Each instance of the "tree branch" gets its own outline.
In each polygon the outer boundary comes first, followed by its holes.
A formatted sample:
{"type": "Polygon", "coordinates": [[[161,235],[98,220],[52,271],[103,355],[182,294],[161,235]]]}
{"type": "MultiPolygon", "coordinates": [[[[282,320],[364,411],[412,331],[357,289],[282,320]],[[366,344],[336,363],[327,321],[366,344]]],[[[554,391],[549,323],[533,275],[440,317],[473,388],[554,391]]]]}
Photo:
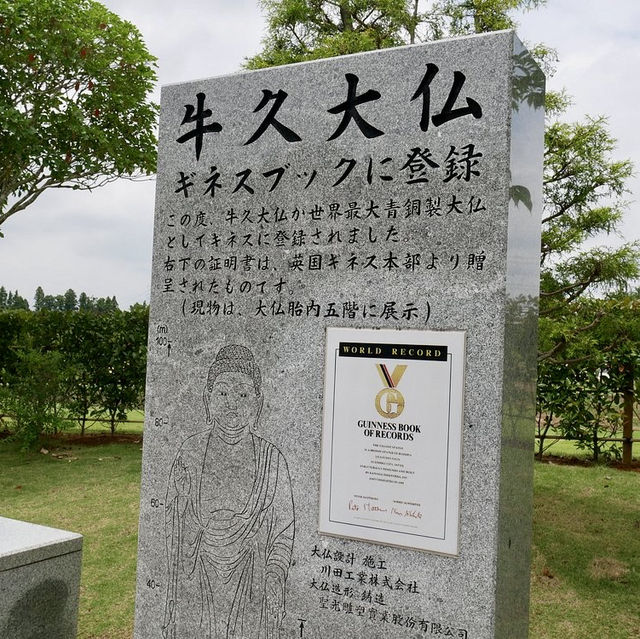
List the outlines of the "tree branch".
{"type": "Polygon", "coordinates": [[[306,51],[309,50],[307,46],[304,42],[298,35],[293,25],[289,24],[288,28],[298,42],[301,47],[306,51]]]}
{"type": "Polygon", "coordinates": [[[4,223],[7,219],[16,213],[26,208],[36,200],[50,185],[49,178],[47,178],[42,184],[41,186],[31,190],[15,202],[7,209],[0,214],[0,225],[4,223]]]}
{"type": "Polygon", "coordinates": [[[571,202],[560,205],[560,209],[556,212],[546,217],[541,220],[541,224],[547,223],[563,215],[572,207],[577,203],[577,199],[575,197],[571,202]]]}
{"type": "Polygon", "coordinates": [[[551,292],[547,292],[541,291],[540,294],[541,297],[553,297],[567,292],[572,291],[577,287],[585,287],[592,283],[596,274],[594,271],[589,278],[585,280],[571,284],[551,292]]]}
{"type": "MultiPolygon", "coordinates": [[[[551,359],[554,355],[566,348],[568,344],[565,336],[561,336],[560,340],[556,343],[552,349],[544,353],[539,353],[538,357],[538,361],[542,361],[547,359],[551,359]]],[[[598,311],[593,321],[586,325],[574,330],[573,333],[575,335],[589,331],[599,324],[606,313],[605,311],[598,311]]],[[[594,357],[594,354],[570,360],[551,360],[555,363],[565,363],[569,364],[576,363],[590,359],[594,357]]],[[[599,353],[606,352],[613,349],[613,345],[610,345],[604,348],[599,349],[599,353]]]]}
{"type": "MultiPolygon", "coordinates": [[[[580,283],[571,295],[564,299],[562,303],[558,304],[550,309],[538,312],[540,316],[549,316],[560,310],[566,309],[566,305],[578,298],[586,289],[589,285],[595,281],[595,273],[594,277],[585,283],[585,282],[580,283]]],[[[552,293],[541,293],[541,295],[548,296],[557,295],[563,289],[560,289],[552,293]]]]}

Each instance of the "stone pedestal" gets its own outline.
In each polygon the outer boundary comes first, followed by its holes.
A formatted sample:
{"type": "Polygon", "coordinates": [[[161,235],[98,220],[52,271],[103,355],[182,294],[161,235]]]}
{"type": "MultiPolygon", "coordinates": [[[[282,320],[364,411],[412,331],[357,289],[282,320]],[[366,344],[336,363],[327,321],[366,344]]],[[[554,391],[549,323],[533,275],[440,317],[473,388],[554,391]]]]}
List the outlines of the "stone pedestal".
{"type": "Polygon", "coordinates": [[[75,639],[76,633],[83,536],[75,533],[0,517],[0,637],[15,639],[75,639]]]}

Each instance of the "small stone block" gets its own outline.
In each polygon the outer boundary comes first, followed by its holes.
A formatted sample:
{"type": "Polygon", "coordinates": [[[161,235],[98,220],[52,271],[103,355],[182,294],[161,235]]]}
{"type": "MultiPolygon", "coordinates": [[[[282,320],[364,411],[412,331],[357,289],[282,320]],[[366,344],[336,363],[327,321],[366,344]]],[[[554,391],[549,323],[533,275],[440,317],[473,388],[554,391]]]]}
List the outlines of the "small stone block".
{"type": "Polygon", "coordinates": [[[0,637],[15,639],[75,639],[76,633],[83,538],[79,534],[16,520],[0,517],[0,637]]]}

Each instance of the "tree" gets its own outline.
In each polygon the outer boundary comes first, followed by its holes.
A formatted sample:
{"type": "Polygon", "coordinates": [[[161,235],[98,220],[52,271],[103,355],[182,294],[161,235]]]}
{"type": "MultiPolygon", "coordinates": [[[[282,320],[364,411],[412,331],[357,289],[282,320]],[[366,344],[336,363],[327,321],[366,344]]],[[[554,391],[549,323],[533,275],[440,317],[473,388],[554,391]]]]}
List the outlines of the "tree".
{"type": "Polygon", "coordinates": [[[23,309],[24,310],[29,310],[29,305],[27,300],[19,294],[17,290],[14,292],[9,291],[8,295],[6,296],[6,300],[4,308],[11,310],[23,309]]]}
{"type": "Polygon", "coordinates": [[[117,421],[126,419],[126,412],[141,405],[143,400],[146,368],[146,338],[148,327],[148,307],[136,306],[128,312],[114,310],[101,316],[102,328],[99,340],[100,347],[96,364],[96,383],[99,388],[99,402],[109,416],[111,434],[115,433],[117,421]]]}
{"type": "Polygon", "coordinates": [[[5,386],[12,377],[16,374],[17,360],[16,344],[22,343],[27,333],[26,327],[30,314],[23,310],[11,310],[1,309],[0,316],[0,387],[5,386]]]}
{"type": "MultiPolygon", "coordinates": [[[[84,434],[88,418],[108,413],[113,433],[118,420],[126,418],[126,411],[143,405],[146,364],[146,342],[148,327],[148,305],[135,305],[125,312],[115,309],[101,313],[91,310],[73,312],[44,309],[34,313],[21,310],[5,310],[0,313],[0,414],[10,415],[16,435],[24,442],[35,444],[42,433],[54,433],[63,426],[63,419],[78,418],[84,434]]],[[[116,298],[107,298],[112,305],[116,298]]]]}
{"type": "Polygon", "coordinates": [[[518,9],[528,9],[543,4],[545,0],[443,0],[432,2],[426,11],[419,11],[419,0],[261,0],[267,16],[267,31],[262,52],[246,61],[247,68],[254,69],[366,51],[439,39],[450,36],[485,32],[514,27],[515,23],[508,13],[518,9]]]}
{"type": "Polygon", "coordinates": [[[402,0],[354,0],[334,2],[329,1],[263,0],[262,5],[267,14],[267,34],[262,52],[247,61],[246,66],[251,69],[261,68],[394,46],[402,44],[408,33],[407,26],[410,20],[409,3],[402,0]]]}
{"type": "Polygon", "coordinates": [[[428,24],[432,25],[431,39],[436,39],[447,36],[467,35],[475,33],[485,33],[498,30],[515,28],[517,24],[509,13],[516,10],[529,10],[545,4],[546,0],[443,0],[436,3],[431,13],[435,16],[428,24]],[[441,25],[444,21],[444,29],[441,25]],[[437,19],[440,14],[440,20],[437,19]]]}
{"type": "Polygon", "coordinates": [[[83,290],[80,295],[78,301],[78,309],[82,311],[90,310],[90,299],[83,290]]]}
{"type": "MultiPolygon", "coordinates": [[[[553,424],[565,437],[579,437],[579,445],[592,449],[594,459],[619,454],[619,447],[600,442],[602,432],[611,437],[624,422],[623,462],[630,465],[634,388],[640,340],[640,326],[628,309],[638,310],[637,299],[625,294],[628,283],[639,276],[640,249],[636,241],[613,248],[600,246],[584,249],[586,241],[615,231],[625,212],[626,182],[633,172],[631,162],[612,159],[616,142],[609,133],[604,118],[587,118],[586,122],[566,123],[559,118],[569,104],[565,95],[553,93],[547,105],[549,120],[545,136],[544,203],[541,254],[538,389],[538,434],[544,436],[553,424]]],[[[543,440],[538,451],[542,454],[543,440]]]]}
{"type": "Polygon", "coordinates": [[[119,308],[115,295],[111,297],[93,299],[94,309],[97,313],[109,313],[118,310],[119,308]]]}
{"type": "MultiPolygon", "coordinates": [[[[582,248],[586,240],[614,231],[624,215],[626,182],[633,172],[632,162],[614,160],[611,156],[617,142],[609,135],[604,118],[588,118],[584,123],[564,123],[556,117],[567,107],[567,99],[556,95],[557,101],[550,110],[551,121],[547,126],[545,135],[544,202],[541,254],[541,289],[540,316],[551,321],[541,321],[542,344],[540,359],[558,357],[572,339],[578,339],[580,333],[593,327],[591,320],[585,324],[575,324],[575,314],[566,315],[568,305],[579,298],[599,293],[618,294],[626,288],[627,282],[639,276],[640,251],[638,242],[628,243],[613,249],[602,246],[589,249],[582,248]]],[[[612,307],[602,307],[609,312],[616,310],[612,307]]]]}
{"type": "Polygon", "coordinates": [[[46,190],[52,188],[92,189],[118,178],[155,172],[155,126],[158,108],[146,99],[156,80],[154,57],[149,54],[137,29],[93,0],[0,0],[0,226],[11,216],[30,205],[46,190]]]}
{"type": "Polygon", "coordinates": [[[17,348],[16,376],[9,376],[9,385],[0,388],[0,403],[13,422],[13,437],[20,442],[23,449],[36,447],[42,435],[56,432],[64,426],[64,421],[58,413],[63,365],[60,353],[55,351],[43,352],[33,347],[29,339],[17,348]]]}
{"type": "Polygon", "coordinates": [[[35,292],[34,299],[34,310],[39,311],[43,309],[45,295],[42,287],[38,286],[35,292]]]}
{"type": "Polygon", "coordinates": [[[61,347],[66,366],[65,387],[65,406],[71,414],[79,419],[81,434],[85,434],[88,417],[101,414],[99,380],[101,376],[99,368],[104,359],[102,354],[104,333],[105,323],[102,318],[93,313],[81,311],[66,315],[61,347]]]}
{"type": "Polygon", "coordinates": [[[68,311],[72,311],[77,310],[78,306],[77,296],[73,289],[68,289],[64,295],[64,306],[62,310],[68,311]]]}
{"type": "MultiPolygon", "coordinates": [[[[640,362],[640,293],[631,294],[620,294],[602,298],[585,297],[567,305],[560,318],[541,317],[541,349],[549,348],[558,338],[553,332],[563,331],[572,337],[565,342],[565,347],[553,356],[544,359],[539,363],[538,388],[538,411],[539,435],[545,436],[551,426],[566,436],[577,438],[581,447],[591,449],[595,460],[602,454],[608,457],[622,455],[624,463],[630,464],[633,410],[636,395],[637,373],[640,362]],[[622,452],[619,445],[602,442],[603,437],[618,436],[622,425],[622,452]]],[[[540,442],[540,454],[544,445],[540,442]]]]}

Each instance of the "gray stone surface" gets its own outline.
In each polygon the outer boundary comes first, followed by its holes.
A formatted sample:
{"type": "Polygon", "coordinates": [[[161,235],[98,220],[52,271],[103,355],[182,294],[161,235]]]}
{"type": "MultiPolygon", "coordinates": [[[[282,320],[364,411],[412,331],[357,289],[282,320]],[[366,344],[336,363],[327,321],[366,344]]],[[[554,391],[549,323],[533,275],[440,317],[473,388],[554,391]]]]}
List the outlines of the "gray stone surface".
{"type": "Polygon", "coordinates": [[[76,631],[82,552],[82,536],[75,533],[0,517],[0,636],[15,639],[75,639],[76,631]]]}
{"type": "Polygon", "coordinates": [[[540,229],[544,78],[511,31],[165,86],[162,93],[135,631],[135,639],[223,637],[452,637],[518,639],[527,635],[536,326],[540,229]],[[459,552],[454,557],[317,534],[325,329],[329,327],[465,330],[467,342],[462,453],[459,552]],[[343,122],[349,82],[358,103],[343,122]],[[196,94],[203,94],[200,121],[196,94]]]}

